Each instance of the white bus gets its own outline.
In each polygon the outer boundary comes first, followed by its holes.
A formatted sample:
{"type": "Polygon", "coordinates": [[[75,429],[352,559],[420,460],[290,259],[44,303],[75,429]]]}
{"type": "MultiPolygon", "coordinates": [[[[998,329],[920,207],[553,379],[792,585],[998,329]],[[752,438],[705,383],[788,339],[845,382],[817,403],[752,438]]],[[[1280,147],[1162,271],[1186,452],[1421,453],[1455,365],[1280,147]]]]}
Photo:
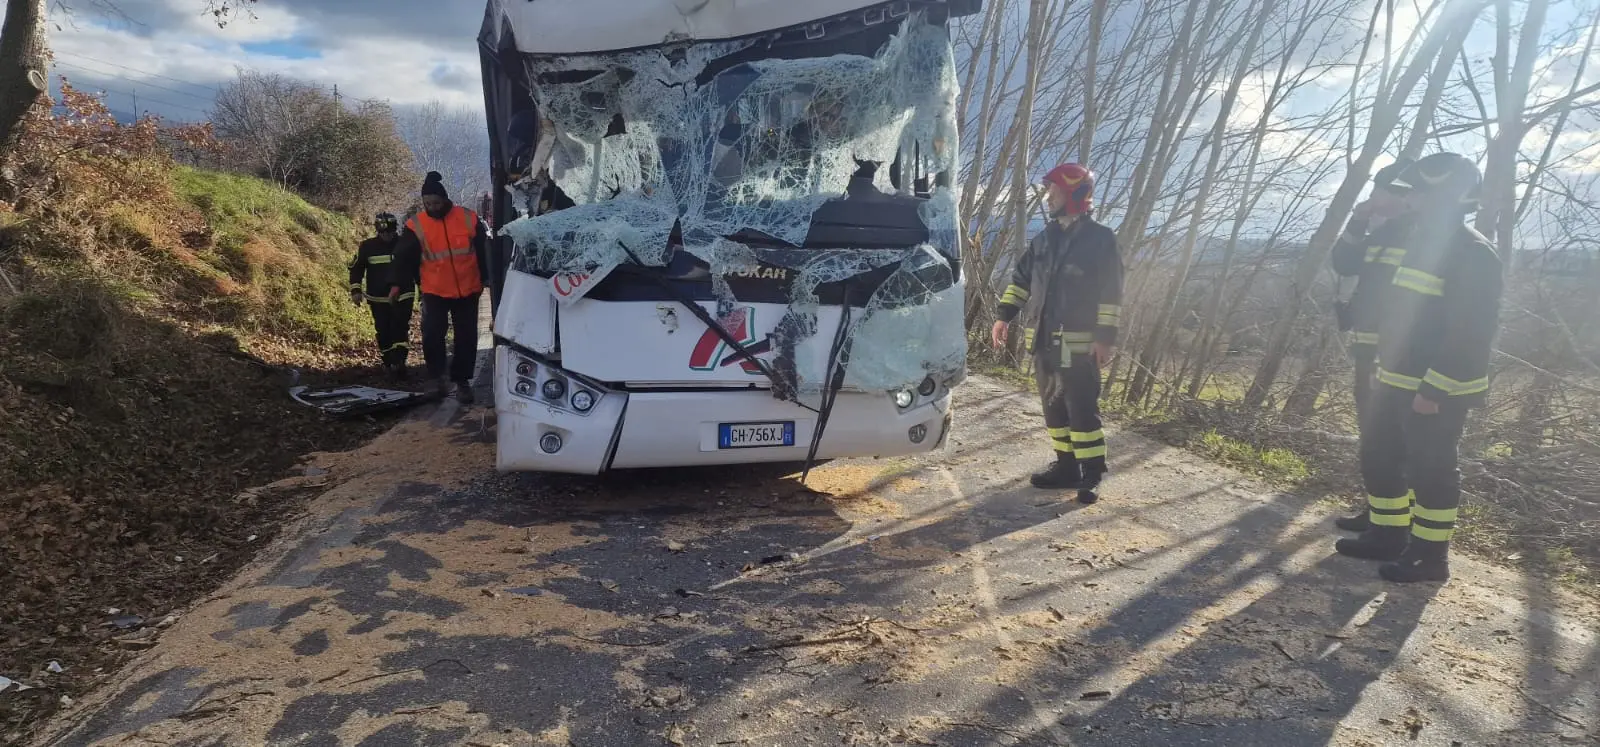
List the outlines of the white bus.
{"type": "Polygon", "coordinates": [[[490,0],[480,39],[496,192],[492,224],[497,228],[493,384],[498,427],[499,469],[593,474],[616,469],[906,455],[938,449],[951,428],[951,391],[965,376],[964,294],[958,209],[957,81],[947,21],[980,11],[980,0],[490,0]]]}

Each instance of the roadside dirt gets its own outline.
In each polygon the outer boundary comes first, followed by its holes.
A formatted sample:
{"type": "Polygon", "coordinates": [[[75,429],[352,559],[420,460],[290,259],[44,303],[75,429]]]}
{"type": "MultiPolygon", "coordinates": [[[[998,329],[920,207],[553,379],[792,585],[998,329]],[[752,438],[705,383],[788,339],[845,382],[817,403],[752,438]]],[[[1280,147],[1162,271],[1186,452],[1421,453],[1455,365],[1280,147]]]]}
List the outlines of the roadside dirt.
{"type": "Polygon", "coordinates": [[[317,456],[331,483],[303,520],[244,574],[177,620],[135,665],[52,727],[58,745],[342,744],[631,745],[651,744],[1105,744],[1556,745],[1592,742],[1600,717],[1600,648],[1592,606],[1513,571],[1460,559],[1455,580],[1441,589],[1404,589],[1379,583],[1370,567],[1331,554],[1332,531],[1315,501],[1281,494],[1188,454],[1113,430],[1113,474],[1100,504],[1084,508],[1025,487],[1040,451],[1022,401],[980,378],[963,391],[964,426],[947,451],[921,460],[824,464],[804,487],[781,469],[672,470],[595,479],[491,474],[491,424],[475,413],[448,423],[408,423],[353,453],[317,456]]]}
{"type": "MultiPolygon", "coordinates": [[[[171,614],[230,578],[331,480],[325,475],[308,476],[300,456],[311,450],[342,451],[379,435],[395,418],[335,423],[289,400],[280,377],[220,353],[190,347],[138,363],[139,376],[115,395],[116,417],[71,407],[0,381],[0,430],[30,433],[22,440],[36,455],[10,454],[0,462],[26,458],[59,480],[39,481],[28,471],[1,469],[20,481],[0,488],[0,634],[0,675],[35,688],[0,694],[0,736],[10,740],[100,683],[127,660],[153,643],[148,636],[171,614]]],[[[331,384],[362,379],[364,372],[348,369],[306,376],[307,384],[331,384]]]]}

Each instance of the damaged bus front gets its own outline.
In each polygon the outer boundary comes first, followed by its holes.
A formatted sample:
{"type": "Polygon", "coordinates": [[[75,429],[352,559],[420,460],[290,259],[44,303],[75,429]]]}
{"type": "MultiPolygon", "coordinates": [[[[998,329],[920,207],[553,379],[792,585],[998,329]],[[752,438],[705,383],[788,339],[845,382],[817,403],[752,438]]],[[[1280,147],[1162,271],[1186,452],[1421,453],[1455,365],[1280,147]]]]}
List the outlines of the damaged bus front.
{"type": "Polygon", "coordinates": [[[976,12],[981,0],[490,0],[481,40],[503,262],[496,280],[494,381],[500,469],[596,474],[610,469],[906,455],[939,448],[951,426],[951,389],[965,377],[964,297],[957,209],[957,85],[947,21],[976,12]]]}

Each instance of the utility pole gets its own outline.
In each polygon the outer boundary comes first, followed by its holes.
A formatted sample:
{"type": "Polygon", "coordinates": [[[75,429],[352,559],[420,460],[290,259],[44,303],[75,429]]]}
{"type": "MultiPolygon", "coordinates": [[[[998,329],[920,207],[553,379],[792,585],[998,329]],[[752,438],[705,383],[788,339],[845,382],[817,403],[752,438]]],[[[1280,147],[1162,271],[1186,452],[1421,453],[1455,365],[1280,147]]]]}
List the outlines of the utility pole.
{"type": "Polygon", "coordinates": [[[132,122],[129,124],[136,124],[140,118],[139,113],[139,109],[137,101],[137,90],[130,86],[130,95],[132,99],[132,122]]]}
{"type": "Polygon", "coordinates": [[[335,106],[335,120],[336,126],[339,122],[342,114],[342,106],[339,92],[337,84],[333,84],[333,98],[335,106]]]}

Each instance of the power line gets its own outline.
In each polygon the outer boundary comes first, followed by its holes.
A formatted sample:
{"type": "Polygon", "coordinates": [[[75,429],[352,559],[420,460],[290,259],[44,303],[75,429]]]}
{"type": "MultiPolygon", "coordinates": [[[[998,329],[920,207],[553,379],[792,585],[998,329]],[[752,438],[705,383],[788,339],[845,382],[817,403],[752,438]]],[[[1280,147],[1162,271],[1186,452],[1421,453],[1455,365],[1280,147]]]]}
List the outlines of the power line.
{"type": "Polygon", "coordinates": [[[70,67],[94,75],[141,86],[166,91],[210,103],[214,102],[216,92],[213,90],[213,96],[203,96],[198,94],[187,92],[137,79],[129,78],[125,76],[99,71],[73,63],[58,60],[55,65],[70,67]]]}
{"type": "Polygon", "coordinates": [[[149,71],[103,60],[83,54],[75,54],[73,57],[106,65],[142,74],[148,76],[162,79],[182,84],[206,89],[214,93],[220,90],[216,87],[179,79],[149,71]]]}
{"type": "MultiPolygon", "coordinates": [[[[209,117],[209,111],[196,107],[146,96],[145,101],[197,113],[209,117]]],[[[105,87],[101,87],[101,91],[105,93],[116,93],[126,95],[137,100],[137,93],[128,90],[105,87]]],[[[133,111],[134,116],[138,117],[141,112],[133,111]]],[[[56,79],[61,80],[59,73],[56,79]]]]}

